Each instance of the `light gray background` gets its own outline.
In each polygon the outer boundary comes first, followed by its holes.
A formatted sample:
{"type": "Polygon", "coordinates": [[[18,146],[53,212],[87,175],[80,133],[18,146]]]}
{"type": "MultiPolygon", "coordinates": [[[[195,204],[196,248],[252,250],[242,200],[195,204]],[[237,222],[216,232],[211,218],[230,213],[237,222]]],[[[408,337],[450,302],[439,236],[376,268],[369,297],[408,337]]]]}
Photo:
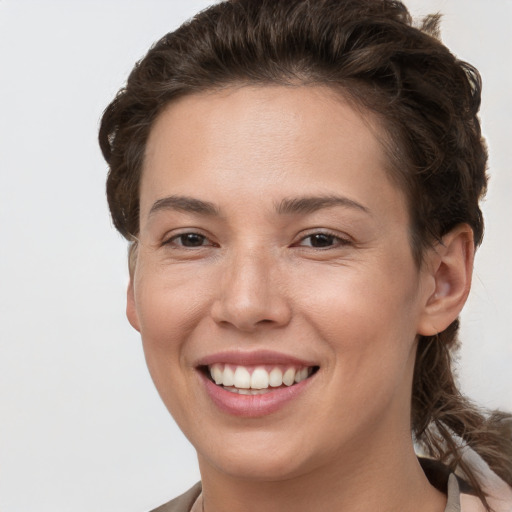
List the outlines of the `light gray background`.
{"type": "MultiPolygon", "coordinates": [[[[161,404],[146,370],[138,334],[130,329],[123,313],[127,280],[125,243],[111,227],[104,196],[105,166],[95,140],[100,113],[124,81],[133,64],[154,41],[210,2],[199,0],[32,0],[0,0],[0,475],[0,511],[5,512],[118,512],[143,512],[186,489],[199,478],[194,453],[161,404]]],[[[463,348],[459,368],[462,387],[471,397],[490,407],[512,408],[512,349],[511,336],[512,300],[512,229],[512,148],[511,0],[411,0],[407,3],[417,15],[439,10],[445,14],[442,27],[443,40],[460,57],[478,66],[484,78],[483,129],[490,145],[492,182],[484,209],[487,223],[486,240],[477,257],[474,288],[463,318],[463,348]]]]}

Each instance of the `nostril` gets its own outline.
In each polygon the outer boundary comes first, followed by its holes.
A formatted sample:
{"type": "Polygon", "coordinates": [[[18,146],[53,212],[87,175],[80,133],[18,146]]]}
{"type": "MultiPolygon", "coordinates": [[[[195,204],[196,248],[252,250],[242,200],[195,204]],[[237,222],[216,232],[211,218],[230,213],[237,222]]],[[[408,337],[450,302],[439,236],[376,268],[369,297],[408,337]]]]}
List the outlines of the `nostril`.
{"type": "Polygon", "coordinates": [[[245,259],[243,254],[232,262],[226,271],[220,286],[216,289],[216,297],[212,303],[210,312],[211,316],[216,323],[224,326],[230,324],[240,330],[248,332],[260,327],[283,326],[290,322],[291,314],[291,309],[287,296],[282,287],[278,285],[277,279],[271,279],[268,264],[259,256],[255,258],[253,254],[245,259]]]}

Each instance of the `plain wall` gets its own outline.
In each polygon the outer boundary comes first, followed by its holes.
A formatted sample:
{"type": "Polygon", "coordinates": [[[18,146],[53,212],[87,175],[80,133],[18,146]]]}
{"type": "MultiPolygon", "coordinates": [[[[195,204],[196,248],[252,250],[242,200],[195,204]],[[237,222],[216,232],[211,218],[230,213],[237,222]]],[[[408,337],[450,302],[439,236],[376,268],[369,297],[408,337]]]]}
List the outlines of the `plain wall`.
{"type": "MultiPolygon", "coordinates": [[[[197,0],[0,0],[0,493],[1,512],[144,512],[186,489],[199,478],[194,451],[172,421],[158,397],[146,369],[139,337],[125,319],[126,244],[110,225],[103,187],[107,170],[96,143],[100,114],[150,44],[210,2],[197,0]]],[[[486,406],[512,409],[512,351],[511,334],[512,302],[512,228],[512,151],[510,121],[512,117],[511,30],[512,0],[411,0],[406,2],[417,15],[439,10],[445,13],[441,29],[445,43],[460,57],[478,66],[484,78],[482,120],[490,151],[490,187],[484,209],[487,226],[484,245],[477,253],[473,291],[461,321],[463,346],[458,367],[463,391],[486,406]]]]}

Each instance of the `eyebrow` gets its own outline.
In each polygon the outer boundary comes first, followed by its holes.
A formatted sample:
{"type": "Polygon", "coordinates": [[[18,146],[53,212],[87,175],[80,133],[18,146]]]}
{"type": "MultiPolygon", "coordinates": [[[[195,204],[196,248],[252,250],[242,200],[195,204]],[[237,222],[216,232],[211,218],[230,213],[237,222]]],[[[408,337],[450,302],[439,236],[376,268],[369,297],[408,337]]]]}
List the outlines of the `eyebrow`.
{"type": "Polygon", "coordinates": [[[277,212],[281,214],[308,214],[326,208],[340,206],[359,210],[364,212],[370,214],[369,209],[357,202],[344,196],[330,195],[324,196],[307,196],[295,198],[284,199],[277,204],[276,207],[277,212]]]}
{"type": "MultiPolygon", "coordinates": [[[[281,215],[292,214],[308,214],[326,208],[338,206],[355,209],[368,213],[371,213],[366,207],[355,201],[342,196],[332,195],[324,196],[307,196],[292,198],[285,198],[275,205],[276,212],[281,215]]],[[[150,217],[159,211],[168,210],[180,211],[194,213],[207,216],[220,216],[220,211],[214,203],[186,196],[177,196],[173,195],[157,200],[152,206],[148,215],[150,217]]]]}
{"type": "Polygon", "coordinates": [[[152,205],[148,215],[149,217],[155,214],[156,212],[164,210],[171,210],[195,213],[207,216],[218,216],[220,213],[217,207],[213,203],[186,196],[169,196],[158,200],[152,205]]]}

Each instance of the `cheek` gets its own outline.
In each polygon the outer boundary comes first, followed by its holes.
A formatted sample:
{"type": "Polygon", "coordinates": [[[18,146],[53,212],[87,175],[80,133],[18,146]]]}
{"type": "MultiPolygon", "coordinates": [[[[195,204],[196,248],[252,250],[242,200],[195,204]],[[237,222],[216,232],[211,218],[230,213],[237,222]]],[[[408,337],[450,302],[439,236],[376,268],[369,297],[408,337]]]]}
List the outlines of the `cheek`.
{"type": "Polygon", "coordinates": [[[198,321],[204,314],[197,300],[197,288],[185,285],[179,286],[160,275],[147,272],[135,285],[135,298],[140,324],[140,330],[146,363],[153,382],[164,404],[182,429],[188,432],[187,419],[197,413],[193,390],[190,387],[190,378],[195,371],[193,367],[187,364],[187,342],[198,321]]]}
{"type": "Polygon", "coordinates": [[[408,418],[415,349],[415,308],[416,294],[410,280],[399,281],[381,276],[387,275],[366,272],[361,275],[345,273],[325,283],[320,293],[310,295],[310,303],[305,311],[307,325],[314,328],[314,335],[329,347],[330,355],[325,361],[324,389],[336,391],[324,394],[327,405],[323,411],[322,421],[330,426],[329,434],[335,439],[341,429],[346,428],[346,436],[357,436],[356,431],[367,432],[362,427],[376,428],[392,410],[396,418],[408,418]],[[347,411],[351,411],[353,422],[347,422],[347,411]]]}
{"type": "Polygon", "coordinates": [[[191,329],[203,314],[205,295],[202,291],[203,281],[194,273],[190,274],[179,269],[170,269],[163,265],[154,264],[150,267],[141,265],[135,279],[135,302],[141,326],[141,332],[142,336],[161,348],[178,343],[180,339],[191,329]]]}
{"type": "Polygon", "coordinates": [[[186,340],[204,314],[200,293],[196,287],[191,285],[195,281],[170,279],[168,273],[151,271],[141,268],[135,282],[135,300],[144,352],[149,371],[165,403],[168,404],[169,398],[162,395],[166,390],[181,388],[184,384],[183,373],[190,369],[185,365],[185,356],[186,340]]]}
{"type": "Polygon", "coordinates": [[[408,270],[403,265],[401,271],[390,271],[394,264],[376,271],[366,268],[341,268],[334,272],[316,272],[313,279],[308,279],[303,282],[303,291],[299,293],[306,301],[301,309],[307,317],[307,322],[315,327],[321,337],[327,341],[340,360],[345,361],[350,360],[348,372],[352,375],[372,366],[379,367],[388,363],[394,367],[397,359],[403,362],[407,359],[416,334],[417,306],[417,278],[413,269],[408,270]]]}

